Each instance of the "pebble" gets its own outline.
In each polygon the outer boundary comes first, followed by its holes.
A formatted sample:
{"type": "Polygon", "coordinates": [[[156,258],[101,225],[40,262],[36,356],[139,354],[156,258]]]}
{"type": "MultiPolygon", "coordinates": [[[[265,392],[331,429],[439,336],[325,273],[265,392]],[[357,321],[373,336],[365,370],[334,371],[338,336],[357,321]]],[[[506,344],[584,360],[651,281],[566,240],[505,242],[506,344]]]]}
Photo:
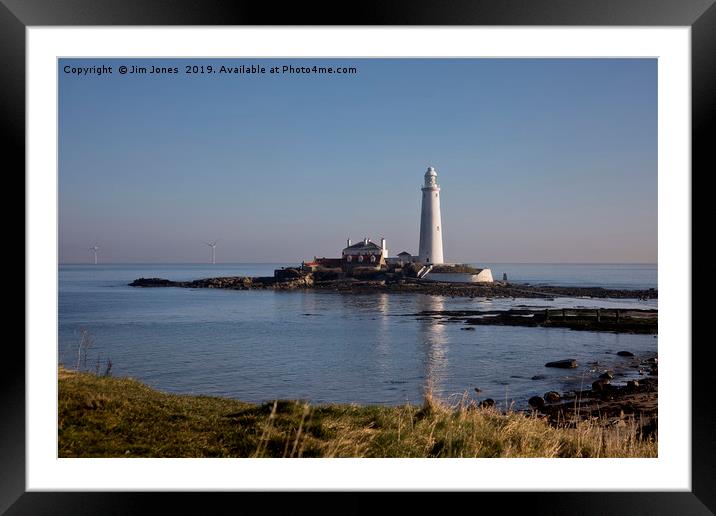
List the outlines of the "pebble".
{"type": "Polygon", "coordinates": [[[597,392],[602,392],[608,389],[607,385],[611,384],[610,383],[609,380],[604,379],[600,379],[592,383],[592,390],[596,391],[597,392]]]}
{"type": "Polygon", "coordinates": [[[542,397],[538,396],[532,396],[528,401],[529,405],[535,408],[540,408],[544,406],[545,402],[545,401],[542,397]]]}
{"type": "Polygon", "coordinates": [[[546,393],[545,392],[544,397],[545,401],[550,402],[555,402],[560,400],[560,395],[558,392],[554,391],[550,391],[546,393]]]}

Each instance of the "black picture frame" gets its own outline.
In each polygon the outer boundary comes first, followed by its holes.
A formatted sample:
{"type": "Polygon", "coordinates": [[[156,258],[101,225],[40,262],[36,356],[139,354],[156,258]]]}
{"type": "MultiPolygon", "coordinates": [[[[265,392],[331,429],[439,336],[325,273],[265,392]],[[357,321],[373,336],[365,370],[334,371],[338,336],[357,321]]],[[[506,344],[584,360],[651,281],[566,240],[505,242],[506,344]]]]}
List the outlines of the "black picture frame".
{"type": "MultiPolygon", "coordinates": [[[[716,169],[710,137],[716,121],[716,0],[453,0],[446,2],[424,0],[288,3],[279,7],[270,3],[209,0],[0,0],[0,68],[2,124],[5,128],[4,155],[15,165],[6,169],[7,176],[25,168],[25,29],[32,26],[143,25],[380,25],[685,26],[691,27],[692,57],[692,179],[699,169],[702,176],[716,169]]],[[[5,349],[7,364],[15,364],[15,369],[6,368],[0,378],[2,417],[0,421],[0,512],[9,515],[32,514],[117,514],[154,512],[153,504],[162,503],[161,513],[221,512],[221,503],[228,503],[226,511],[236,512],[235,497],[240,495],[242,505],[256,502],[274,511],[326,505],[322,494],[308,493],[290,497],[252,493],[206,493],[195,497],[185,493],[135,493],[25,492],[25,351],[9,339],[5,349]]],[[[527,511],[531,514],[713,514],[716,509],[714,454],[716,423],[709,397],[709,340],[692,344],[692,492],[549,492],[452,494],[453,502],[474,503],[496,502],[509,511],[527,511]]],[[[342,499],[340,508],[329,512],[362,513],[374,510],[375,502],[361,493],[352,493],[342,499]]],[[[402,512],[426,507],[424,495],[416,493],[400,502],[402,512]]]]}

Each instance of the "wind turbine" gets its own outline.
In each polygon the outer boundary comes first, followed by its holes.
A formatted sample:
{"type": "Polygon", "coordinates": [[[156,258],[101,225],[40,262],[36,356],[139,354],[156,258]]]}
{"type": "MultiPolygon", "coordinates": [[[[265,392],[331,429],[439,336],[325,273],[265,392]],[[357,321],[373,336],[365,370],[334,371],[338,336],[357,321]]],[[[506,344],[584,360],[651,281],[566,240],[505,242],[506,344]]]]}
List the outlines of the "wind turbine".
{"type": "Polygon", "coordinates": [[[212,242],[204,242],[207,246],[211,247],[211,262],[212,264],[216,264],[215,257],[215,250],[217,242],[217,240],[216,240],[212,242]]]}
{"type": "Polygon", "coordinates": [[[89,250],[94,252],[94,264],[97,265],[98,263],[98,253],[99,247],[96,243],[95,245],[89,248],[89,250]]]}

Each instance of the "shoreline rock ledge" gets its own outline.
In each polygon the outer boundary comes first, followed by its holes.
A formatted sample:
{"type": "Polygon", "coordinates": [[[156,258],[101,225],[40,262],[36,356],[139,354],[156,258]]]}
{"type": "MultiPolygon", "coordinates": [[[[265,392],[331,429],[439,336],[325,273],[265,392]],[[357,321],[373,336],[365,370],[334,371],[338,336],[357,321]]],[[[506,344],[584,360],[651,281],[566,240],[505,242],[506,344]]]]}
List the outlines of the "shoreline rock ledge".
{"type": "Polygon", "coordinates": [[[240,290],[267,289],[281,289],[310,288],[314,285],[312,276],[308,275],[291,278],[279,279],[272,277],[247,277],[245,276],[208,278],[190,281],[173,281],[162,278],[139,278],[128,284],[129,286],[149,288],[160,287],[199,288],[210,288],[240,290]]]}

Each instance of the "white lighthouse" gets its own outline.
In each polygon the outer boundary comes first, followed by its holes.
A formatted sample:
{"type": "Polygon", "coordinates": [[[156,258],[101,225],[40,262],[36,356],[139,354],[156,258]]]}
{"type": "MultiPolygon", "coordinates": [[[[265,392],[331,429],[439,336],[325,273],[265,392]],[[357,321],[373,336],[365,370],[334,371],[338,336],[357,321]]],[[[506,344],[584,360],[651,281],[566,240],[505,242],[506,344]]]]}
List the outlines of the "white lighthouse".
{"type": "Polygon", "coordinates": [[[440,198],[440,188],[437,182],[437,173],[431,165],[427,170],[424,176],[424,186],[421,188],[422,192],[422,202],[420,232],[419,251],[419,262],[427,264],[444,264],[443,257],[442,232],[441,223],[440,198]]]}

